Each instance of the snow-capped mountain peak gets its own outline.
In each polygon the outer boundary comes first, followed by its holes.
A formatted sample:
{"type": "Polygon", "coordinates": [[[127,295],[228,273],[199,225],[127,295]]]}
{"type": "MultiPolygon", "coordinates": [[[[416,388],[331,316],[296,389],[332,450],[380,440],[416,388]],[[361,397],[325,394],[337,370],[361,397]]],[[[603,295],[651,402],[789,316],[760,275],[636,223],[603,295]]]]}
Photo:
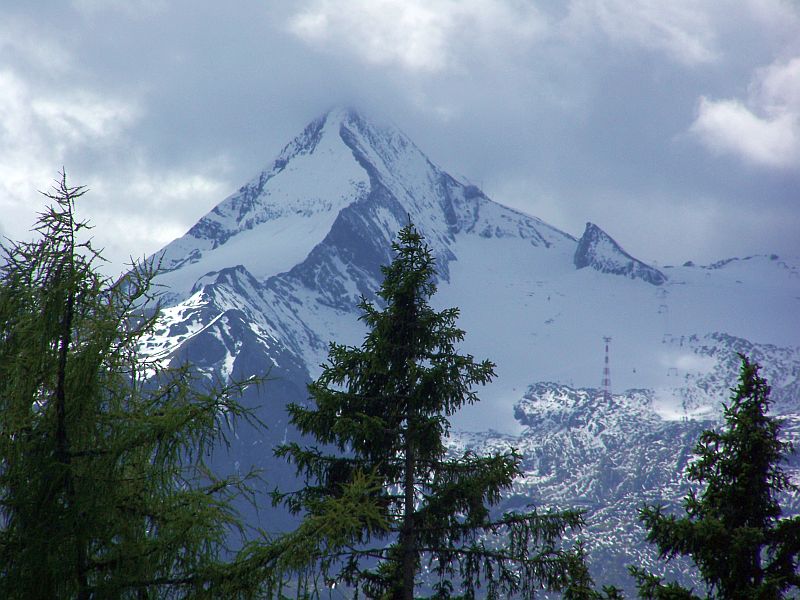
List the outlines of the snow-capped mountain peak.
{"type": "Polygon", "coordinates": [[[578,269],[589,267],[601,272],[627,276],[633,279],[641,279],[655,285],[661,285],[667,281],[667,277],[660,271],[636,259],[623,250],[616,241],[599,227],[591,222],[587,222],[584,233],[580,239],[574,255],[574,264],[578,269]]]}
{"type": "Polygon", "coordinates": [[[248,392],[271,430],[254,439],[238,431],[231,453],[240,461],[267,466],[270,479],[290,476],[284,465],[266,464],[273,443],[292,435],[283,406],[288,402],[307,402],[306,384],[317,375],[331,343],[360,344],[365,332],[357,307],[360,296],[375,299],[398,230],[412,220],[436,256],[439,279],[435,307],[460,307],[459,326],[467,332],[461,350],[497,363],[497,379],[478,392],[483,401],[454,415],[454,427],[480,430],[453,440],[483,450],[508,444],[524,453],[525,477],[514,489],[520,503],[585,507],[607,541],[608,564],[640,563],[640,554],[617,560],[620,548],[636,548],[635,509],[644,499],[677,498],[682,486],[680,474],[701,426],[696,418],[714,419],[736,376],[738,351],[774,368],[764,370],[773,386],[775,407],[796,420],[800,371],[800,349],[797,345],[800,262],[795,258],[755,257],[725,261],[706,267],[663,267],[670,277],[628,254],[598,226],[590,223],[579,240],[533,217],[493,202],[479,188],[454,178],[435,165],[396,126],[376,124],[356,110],[335,109],[311,122],[262,172],[223,201],[163,251],[164,319],[143,349],[161,360],[188,360],[209,377],[239,379],[270,374],[263,391],[248,392]],[[602,337],[611,336],[612,403],[596,388],[603,368],[602,337]]]}
{"type": "Polygon", "coordinates": [[[431,163],[404,133],[391,124],[375,124],[353,109],[339,107],[312,121],[264,170],[206,214],[185,235],[169,244],[158,256],[163,272],[158,282],[169,288],[172,300],[184,299],[205,275],[240,263],[259,282],[286,272],[309,260],[323,242],[335,247],[346,235],[350,246],[369,232],[363,244],[384,262],[397,230],[411,220],[422,232],[440,262],[440,273],[446,278],[453,235],[460,231],[475,231],[484,236],[523,236],[534,244],[546,247],[559,242],[574,243],[572,237],[534,218],[493,203],[478,188],[461,183],[431,163]]]}

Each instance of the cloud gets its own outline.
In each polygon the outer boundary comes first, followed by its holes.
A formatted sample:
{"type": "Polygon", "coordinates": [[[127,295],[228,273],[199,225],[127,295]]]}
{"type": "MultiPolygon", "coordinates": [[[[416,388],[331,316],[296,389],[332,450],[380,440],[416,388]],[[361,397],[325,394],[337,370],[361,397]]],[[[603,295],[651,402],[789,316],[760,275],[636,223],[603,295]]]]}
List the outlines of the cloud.
{"type": "Polygon", "coordinates": [[[71,55],[58,43],[42,32],[33,30],[28,20],[16,18],[12,15],[4,15],[3,22],[0,22],[0,50],[6,60],[17,58],[25,62],[27,67],[38,70],[43,69],[57,71],[65,71],[72,68],[71,55]]]}
{"type": "Polygon", "coordinates": [[[97,232],[97,245],[104,248],[104,256],[114,261],[114,267],[120,267],[131,258],[138,258],[154,252],[186,232],[187,224],[200,217],[196,212],[196,206],[213,206],[231,191],[227,180],[218,175],[227,168],[223,161],[212,161],[203,165],[194,165],[192,169],[171,168],[166,170],[155,169],[148,162],[140,161],[119,170],[115,177],[103,176],[92,182],[81,211],[83,215],[90,215],[97,232]]]}
{"type": "Polygon", "coordinates": [[[701,96],[696,118],[689,130],[701,143],[714,152],[735,155],[755,165],[776,168],[788,168],[800,166],[800,56],[788,61],[775,63],[757,71],[750,86],[747,101],[743,102],[737,99],[713,100],[701,96]]]}
{"type": "Polygon", "coordinates": [[[800,55],[788,61],[781,63],[776,63],[758,72],[757,86],[754,90],[754,95],[769,115],[780,115],[789,111],[800,112],[800,55]]]}
{"type": "Polygon", "coordinates": [[[327,50],[351,55],[368,64],[383,66],[396,66],[410,72],[431,73],[463,66],[465,53],[474,56],[506,48],[509,44],[530,42],[545,31],[544,19],[535,8],[529,5],[496,0],[315,0],[290,18],[289,30],[306,42],[327,50]]]}
{"type": "Polygon", "coordinates": [[[199,217],[195,206],[211,206],[228,192],[230,186],[224,176],[229,166],[223,158],[207,158],[189,166],[156,164],[146,150],[132,140],[130,134],[145,113],[138,99],[98,93],[79,85],[50,87],[12,68],[0,66],[0,174],[0,212],[3,216],[3,234],[14,240],[25,239],[45,201],[36,190],[47,190],[63,165],[72,185],[86,184],[90,191],[81,200],[78,209],[81,218],[90,217],[97,246],[106,248],[105,256],[112,261],[111,269],[120,268],[129,257],[152,252],[185,232],[188,222],[199,217]]]}
{"type": "Polygon", "coordinates": [[[164,12],[168,3],[167,0],[72,0],[72,4],[76,10],[84,14],[93,15],[106,11],[117,11],[126,15],[126,17],[141,18],[164,12]]]}
{"type": "Polygon", "coordinates": [[[797,29],[800,24],[800,15],[797,4],[783,0],[737,0],[733,8],[744,9],[744,15],[735,11],[726,10],[738,26],[736,31],[740,33],[754,26],[758,27],[770,35],[772,41],[781,44],[797,44],[797,29]]]}
{"type": "Polygon", "coordinates": [[[115,95],[106,91],[94,91],[80,84],[80,71],[68,45],[26,20],[12,16],[0,25],[0,46],[4,59],[0,64],[0,174],[0,204],[6,212],[9,235],[18,233],[17,225],[22,221],[29,225],[29,219],[22,219],[22,214],[34,214],[30,189],[46,185],[70,157],[92,148],[107,148],[118,143],[123,132],[134,126],[141,116],[141,108],[134,99],[115,95]]]}
{"type": "Polygon", "coordinates": [[[552,8],[546,12],[530,3],[511,0],[311,0],[290,19],[289,30],[306,42],[325,50],[352,55],[369,64],[398,66],[408,71],[433,73],[462,65],[467,56],[511,55],[538,42],[553,41],[560,47],[565,43],[574,47],[592,47],[599,32],[621,47],[644,48],[664,53],[679,63],[690,66],[712,63],[719,58],[716,27],[718,18],[711,7],[688,0],[677,0],[665,3],[658,0],[571,0],[564,15],[552,8]]]}
{"type": "MultiPolygon", "coordinates": [[[[31,188],[42,186],[52,179],[58,169],[67,162],[70,155],[90,147],[107,146],[118,142],[121,132],[135,122],[138,112],[137,107],[130,102],[97,95],[85,90],[70,91],[42,89],[25,80],[11,69],[1,69],[0,74],[0,114],[4,115],[0,123],[0,190],[3,208],[11,221],[9,228],[23,220],[23,215],[33,214],[31,188]]],[[[9,233],[19,233],[14,227],[9,233]]]]}
{"type": "Polygon", "coordinates": [[[43,201],[35,190],[47,188],[63,164],[73,182],[91,187],[80,210],[96,224],[96,241],[114,261],[152,251],[186,229],[231,191],[254,175],[303,125],[334,103],[350,103],[398,123],[439,166],[484,184],[492,195],[578,235],[588,219],[617,231],[624,246],[645,259],[714,261],[721,256],[766,251],[797,254],[797,169],[740,169],[736,161],[718,160],[707,149],[717,139],[716,152],[740,155],[736,141],[719,142],[719,127],[701,128],[699,97],[704,96],[706,119],[729,103],[727,117],[742,129],[749,119],[753,139],[785,138],[796,77],[783,61],[756,72],[779,57],[799,56],[797,5],[783,0],[723,0],[716,2],[633,0],[273,0],[246,0],[233,9],[200,0],[68,0],[43,13],[30,3],[12,1],[0,22],[0,217],[10,238],[24,237],[43,201]],[[676,139],[697,118],[696,132],[676,139]],[[727,227],[742,222],[735,236],[727,227]],[[739,89],[753,78],[749,93],[739,89]]]}
{"type": "Polygon", "coordinates": [[[31,116],[41,126],[50,130],[53,139],[59,140],[60,144],[112,142],[136,120],[139,111],[135,105],[125,101],[99,97],[86,91],[74,93],[61,93],[57,96],[33,98],[30,105],[31,116]]]}
{"type": "Polygon", "coordinates": [[[680,64],[692,66],[714,62],[719,56],[713,19],[708,10],[709,6],[689,0],[677,0],[666,2],[659,0],[574,0],[570,7],[570,20],[578,33],[593,30],[601,31],[617,44],[644,48],[665,53],[680,64]]]}

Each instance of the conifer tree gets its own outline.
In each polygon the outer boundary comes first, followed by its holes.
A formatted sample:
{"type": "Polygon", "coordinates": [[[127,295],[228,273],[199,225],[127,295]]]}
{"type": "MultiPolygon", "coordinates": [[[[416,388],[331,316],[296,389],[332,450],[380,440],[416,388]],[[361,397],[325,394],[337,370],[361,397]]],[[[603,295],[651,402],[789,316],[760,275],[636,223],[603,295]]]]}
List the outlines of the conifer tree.
{"type": "MultiPolygon", "coordinates": [[[[769,600],[784,598],[790,590],[800,590],[800,517],[783,518],[779,498],[780,492],[796,490],[781,467],[792,446],[780,439],[780,421],[768,415],[770,389],[766,380],[759,375],[759,366],[740,354],[742,361],[739,380],[729,405],[724,405],[725,426],[722,431],[707,430],[702,434],[694,452],[698,459],[687,468],[688,478],[701,488],[699,492],[692,490],[683,501],[686,516],[664,515],[662,507],[644,506],[639,515],[648,530],[647,540],[656,544],[661,557],[667,559],[680,555],[689,556],[696,565],[707,588],[705,597],[732,600],[758,599],[769,600]]],[[[694,592],[675,583],[664,584],[661,579],[642,569],[633,569],[641,597],[659,599],[696,599],[694,592]]]]}
{"type": "Polygon", "coordinates": [[[147,265],[138,265],[116,282],[99,275],[96,265],[102,258],[84,238],[88,226],[74,217],[75,202],[86,190],[68,185],[64,173],[48,197],[54,204],[39,216],[34,242],[5,244],[0,269],[0,597],[7,599],[43,599],[229,597],[228,588],[242,595],[254,593],[268,578],[262,562],[258,577],[236,580],[238,567],[223,556],[227,539],[241,526],[230,502],[247,484],[245,478],[215,478],[203,462],[230,423],[253,417],[236,399],[241,385],[206,390],[187,367],[169,371],[139,355],[139,342],[153,327],[158,316],[141,311],[154,271],[147,265]]]}
{"type": "Polygon", "coordinates": [[[562,589],[578,554],[559,545],[562,535],[583,525],[579,511],[510,512],[498,517],[490,511],[521,471],[520,456],[513,451],[484,457],[470,452],[452,458],[445,445],[450,418],[462,405],[479,400],[472,386],[488,383],[494,375],[494,364],[458,353],[457,346],[466,334],[456,326],[458,308],[436,311],[428,303],[436,290],[434,258],[418,232],[411,224],[400,231],[392,264],[383,268],[384,280],[378,293],[384,309],[362,298],[360,306],[368,332],[360,348],[332,343],[321,376],[309,386],[312,406],[290,405],[291,422],[323,446],[282,445],[276,453],[289,459],[306,478],[306,486],[294,493],[275,493],[275,500],[314,519],[319,503],[340,496],[353,480],[366,477],[380,484],[370,494],[386,525],[378,528],[366,523],[321,566],[331,580],[354,586],[370,598],[411,599],[420,583],[420,570],[428,570],[437,598],[473,598],[481,586],[489,598],[508,597],[518,592],[529,598],[537,588],[562,589]]]}

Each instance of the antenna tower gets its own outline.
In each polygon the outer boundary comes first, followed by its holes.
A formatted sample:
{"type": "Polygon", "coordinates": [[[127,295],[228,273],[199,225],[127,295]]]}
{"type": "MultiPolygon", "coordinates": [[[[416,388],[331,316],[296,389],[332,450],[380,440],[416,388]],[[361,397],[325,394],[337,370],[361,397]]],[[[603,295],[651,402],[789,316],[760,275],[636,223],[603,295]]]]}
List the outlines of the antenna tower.
{"type": "Polygon", "coordinates": [[[605,354],[602,385],[603,391],[603,397],[606,403],[610,405],[612,400],[611,391],[610,363],[609,360],[609,347],[612,338],[608,336],[604,336],[605,346],[605,354]]]}

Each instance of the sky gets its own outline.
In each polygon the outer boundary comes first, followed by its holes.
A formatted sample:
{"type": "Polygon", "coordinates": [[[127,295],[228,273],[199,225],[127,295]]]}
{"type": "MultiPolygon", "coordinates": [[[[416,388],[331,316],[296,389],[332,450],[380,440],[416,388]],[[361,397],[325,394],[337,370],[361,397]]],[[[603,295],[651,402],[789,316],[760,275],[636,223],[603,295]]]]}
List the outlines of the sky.
{"type": "Polygon", "coordinates": [[[38,190],[47,190],[63,166],[71,183],[91,190],[80,200],[79,215],[92,221],[95,245],[103,247],[111,269],[122,269],[127,259],[151,254],[185,232],[208,211],[265,167],[307,123],[335,105],[350,105],[398,125],[440,168],[480,186],[493,199],[536,216],[577,237],[588,221],[595,222],[637,258],[660,265],[771,253],[800,256],[800,4],[795,0],[309,0],[244,0],[234,3],[193,0],[5,0],[0,7],[0,234],[14,240],[27,238],[37,212],[46,206],[38,190]]]}

